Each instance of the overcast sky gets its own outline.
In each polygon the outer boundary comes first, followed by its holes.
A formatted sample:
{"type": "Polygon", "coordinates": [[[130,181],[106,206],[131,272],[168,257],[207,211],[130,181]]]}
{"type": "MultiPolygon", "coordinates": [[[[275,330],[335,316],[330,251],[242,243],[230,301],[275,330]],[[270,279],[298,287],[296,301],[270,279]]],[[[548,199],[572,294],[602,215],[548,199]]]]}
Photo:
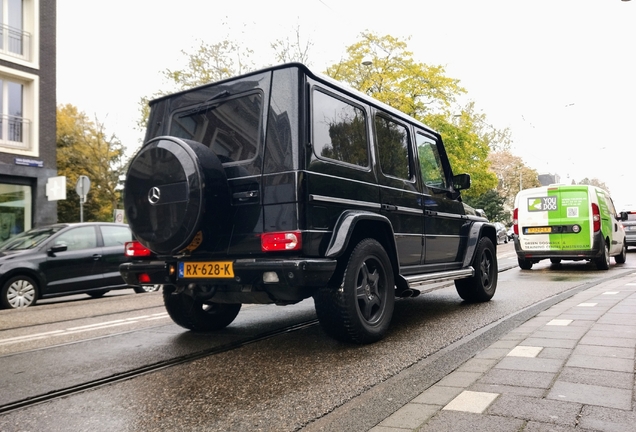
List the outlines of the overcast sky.
{"type": "Polygon", "coordinates": [[[321,72],[345,55],[345,48],[355,42],[364,30],[406,39],[416,61],[445,67],[447,76],[458,79],[477,109],[487,115],[488,122],[498,129],[510,128],[514,142],[512,151],[540,173],[559,174],[562,182],[596,177],[607,184],[618,207],[636,204],[636,135],[636,1],[606,0],[435,0],[372,2],[349,0],[276,0],[264,1],[152,0],[111,0],[105,3],[82,0],[57,0],[57,103],[69,103],[105,124],[108,132],[117,135],[132,153],[139,145],[143,134],[135,129],[140,99],[168,86],[160,72],[184,67],[185,56],[180,51],[192,52],[201,40],[211,44],[230,38],[254,50],[257,65],[274,63],[270,42],[295,36],[295,26],[300,26],[301,36],[314,42],[310,54],[311,66],[321,72]]]}

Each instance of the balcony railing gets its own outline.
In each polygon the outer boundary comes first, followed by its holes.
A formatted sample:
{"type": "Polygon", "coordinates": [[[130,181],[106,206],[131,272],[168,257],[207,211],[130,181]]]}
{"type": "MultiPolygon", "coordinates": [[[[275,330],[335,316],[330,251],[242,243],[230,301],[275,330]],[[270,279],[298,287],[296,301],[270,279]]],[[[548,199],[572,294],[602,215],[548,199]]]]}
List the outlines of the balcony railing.
{"type": "Polygon", "coordinates": [[[4,115],[0,117],[0,146],[24,150],[31,150],[30,131],[31,133],[31,124],[30,120],[14,116],[4,115]]]}
{"type": "Polygon", "coordinates": [[[0,53],[6,54],[26,61],[31,61],[30,50],[30,34],[26,32],[4,25],[0,25],[0,34],[2,42],[2,46],[0,48],[0,53]]]}

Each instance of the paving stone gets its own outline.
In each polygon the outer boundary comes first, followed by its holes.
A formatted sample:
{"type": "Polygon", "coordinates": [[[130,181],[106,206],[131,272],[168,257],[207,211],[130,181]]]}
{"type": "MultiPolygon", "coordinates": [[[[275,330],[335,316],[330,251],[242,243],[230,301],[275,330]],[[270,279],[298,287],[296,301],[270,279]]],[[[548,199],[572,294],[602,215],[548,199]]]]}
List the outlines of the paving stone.
{"type": "Polygon", "coordinates": [[[579,344],[571,354],[578,355],[585,355],[602,357],[609,358],[621,358],[634,360],[636,351],[634,348],[616,347],[604,347],[593,345],[585,345],[579,344]]]}
{"type": "Polygon", "coordinates": [[[523,432],[586,432],[576,427],[556,425],[536,422],[534,421],[529,421],[523,429],[523,432]]]}
{"type": "Polygon", "coordinates": [[[377,426],[369,430],[369,432],[411,432],[413,428],[399,428],[391,427],[377,426]]]}
{"type": "Polygon", "coordinates": [[[561,381],[556,381],[552,387],[546,398],[560,401],[573,402],[589,405],[594,405],[619,409],[630,410],[632,406],[632,394],[631,390],[620,389],[595,385],[580,384],[561,381]]]}
{"type": "Polygon", "coordinates": [[[584,368],[577,368],[565,367],[559,375],[558,379],[561,381],[583,384],[594,385],[602,385],[619,389],[625,389],[629,390],[633,389],[634,377],[633,373],[618,372],[584,368]]]}
{"type": "Polygon", "coordinates": [[[633,411],[627,411],[616,409],[606,408],[594,406],[586,406],[582,411],[579,421],[579,426],[585,430],[620,432],[634,432],[636,423],[636,413],[633,411]]]}
{"type": "Polygon", "coordinates": [[[474,358],[496,359],[500,359],[505,357],[510,350],[510,348],[488,348],[480,352],[475,355],[474,358]]]}
{"type": "Polygon", "coordinates": [[[569,426],[575,426],[578,413],[580,412],[582,405],[578,403],[574,403],[520,396],[509,394],[501,394],[487,410],[486,414],[527,420],[532,421],[569,426]]]}
{"type": "Polygon", "coordinates": [[[512,370],[500,369],[492,369],[479,379],[477,383],[489,384],[528,387],[548,389],[556,377],[557,373],[536,372],[512,370]]]}
{"type": "Polygon", "coordinates": [[[377,425],[383,427],[388,427],[412,429],[419,427],[423,423],[439,411],[439,406],[435,405],[429,405],[408,403],[390,416],[377,425]]]}
{"type": "Polygon", "coordinates": [[[438,382],[438,384],[442,386],[457,387],[461,387],[466,388],[482,376],[482,374],[477,372],[466,372],[454,371],[438,382]]]}
{"type": "Polygon", "coordinates": [[[577,344],[577,340],[565,339],[542,338],[532,337],[528,337],[523,343],[524,345],[535,346],[551,347],[558,348],[574,348],[577,344]]]}
{"type": "Polygon", "coordinates": [[[492,384],[487,384],[478,382],[469,387],[468,390],[482,392],[497,393],[501,394],[506,393],[523,396],[539,398],[543,397],[546,393],[546,389],[540,388],[516,386],[512,386],[492,384]]]}
{"type": "Polygon", "coordinates": [[[515,432],[520,431],[523,425],[523,420],[484,415],[454,411],[441,411],[418,430],[418,432],[515,432]]]}
{"type": "Polygon", "coordinates": [[[631,339],[618,338],[612,337],[596,336],[592,336],[591,337],[589,333],[580,340],[580,344],[593,345],[601,346],[624,347],[631,348],[635,346],[635,341],[631,339]]]}
{"type": "Polygon", "coordinates": [[[480,413],[484,412],[488,407],[499,395],[498,393],[480,392],[466,390],[463,391],[445,406],[441,409],[446,410],[461,411],[465,412],[480,413]]]}
{"type": "Polygon", "coordinates": [[[412,403],[416,403],[434,405],[439,405],[441,407],[447,404],[463,391],[463,389],[458,387],[449,387],[436,384],[426,390],[410,402],[412,403]]]}
{"type": "Polygon", "coordinates": [[[525,371],[546,372],[553,372],[555,373],[559,371],[563,365],[564,361],[560,359],[532,358],[517,357],[505,357],[494,367],[500,369],[508,369],[525,371]]]}
{"type": "Polygon", "coordinates": [[[457,371],[466,372],[477,372],[484,373],[491,369],[499,361],[496,359],[482,359],[472,358],[457,369],[457,371]]]}
{"type": "Polygon", "coordinates": [[[533,333],[532,337],[539,338],[552,338],[573,339],[578,340],[582,338],[586,333],[589,329],[582,327],[572,327],[566,328],[551,326],[545,326],[542,330],[538,330],[537,332],[533,333]]]}
{"type": "Polygon", "coordinates": [[[565,360],[572,354],[572,350],[565,348],[555,348],[549,347],[551,348],[544,348],[538,356],[540,358],[547,358],[565,360]]]}
{"type": "Polygon", "coordinates": [[[587,368],[631,373],[634,369],[634,361],[630,359],[601,357],[587,355],[573,354],[566,363],[566,366],[571,367],[587,368]]]}

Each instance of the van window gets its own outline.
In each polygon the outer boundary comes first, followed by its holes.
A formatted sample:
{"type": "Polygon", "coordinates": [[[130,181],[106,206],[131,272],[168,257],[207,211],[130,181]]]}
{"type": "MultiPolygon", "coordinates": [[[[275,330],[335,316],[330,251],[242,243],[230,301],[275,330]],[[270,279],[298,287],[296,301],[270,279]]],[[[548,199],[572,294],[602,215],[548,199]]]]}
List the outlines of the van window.
{"type": "Polygon", "coordinates": [[[437,145],[435,141],[417,132],[416,137],[420,168],[423,182],[428,187],[432,187],[446,189],[447,187],[443,169],[437,145]]]}
{"type": "Polygon", "coordinates": [[[375,130],[380,162],[380,168],[385,175],[409,180],[412,178],[411,169],[411,164],[409,158],[409,138],[407,129],[402,125],[382,116],[376,116],[375,121],[375,130]]]}
{"type": "Polygon", "coordinates": [[[259,92],[249,94],[234,98],[196,105],[185,110],[179,111],[174,114],[171,122],[169,134],[176,137],[194,140],[208,146],[219,158],[224,163],[250,160],[256,156],[258,147],[259,131],[261,127],[262,96],[259,92]]]}
{"type": "Polygon", "coordinates": [[[320,91],[313,91],[313,115],[312,119],[313,141],[313,148],[317,156],[364,167],[369,167],[366,121],[366,117],[363,110],[320,91]]]}

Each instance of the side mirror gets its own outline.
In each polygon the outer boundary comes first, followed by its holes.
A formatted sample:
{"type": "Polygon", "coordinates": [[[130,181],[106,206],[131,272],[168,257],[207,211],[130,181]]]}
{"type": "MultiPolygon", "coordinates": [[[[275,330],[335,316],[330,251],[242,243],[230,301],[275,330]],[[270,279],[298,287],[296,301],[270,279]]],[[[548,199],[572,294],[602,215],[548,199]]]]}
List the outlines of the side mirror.
{"type": "Polygon", "coordinates": [[[623,211],[624,212],[620,212],[619,215],[618,220],[623,221],[629,220],[628,219],[628,213],[623,211]]]}
{"type": "Polygon", "coordinates": [[[65,251],[69,248],[68,247],[65,243],[57,243],[59,244],[55,244],[47,251],[49,254],[53,254],[65,251]]]}
{"type": "Polygon", "coordinates": [[[457,174],[459,175],[454,175],[452,179],[453,184],[453,188],[456,190],[462,190],[469,189],[471,185],[471,181],[470,174],[457,174]]]}

